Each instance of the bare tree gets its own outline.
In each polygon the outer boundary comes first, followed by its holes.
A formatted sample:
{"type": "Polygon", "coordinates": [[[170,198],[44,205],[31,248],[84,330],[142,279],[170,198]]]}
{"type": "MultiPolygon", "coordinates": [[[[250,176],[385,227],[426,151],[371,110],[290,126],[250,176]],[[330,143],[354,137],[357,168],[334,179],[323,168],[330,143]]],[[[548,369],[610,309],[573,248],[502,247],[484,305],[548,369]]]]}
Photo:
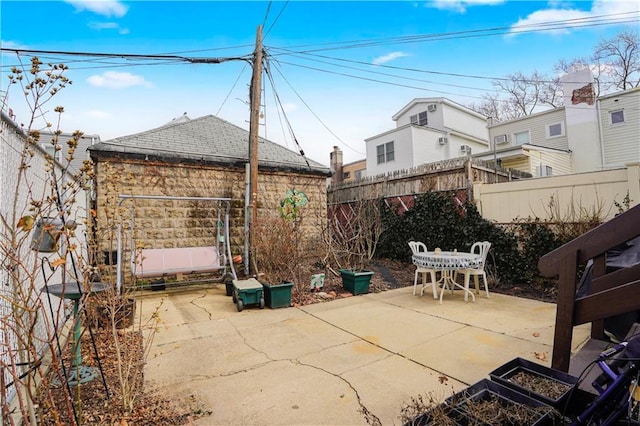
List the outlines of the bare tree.
{"type": "Polygon", "coordinates": [[[482,101],[469,104],[469,108],[487,117],[491,117],[496,118],[500,117],[507,120],[508,112],[506,107],[506,102],[500,98],[498,94],[492,93],[486,93],[482,95],[482,101]]]}
{"type": "Polygon", "coordinates": [[[535,70],[530,76],[528,76],[520,72],[513,74],[507,75],[505,79],[497,80],[493,81],[494,86],[506,94],[505,99],[510,107],[510,112],[518,117],[529,115],[535,111],[539,106],[544,105],[555,107],[562,105],[562,98],[557,95],[558,91],[558,80],[552,80],[535,70]]]}
{"type": "Polygon", "coordinates": [[[467,105],[472,109],[486,116],[502,121],[527,116],[545,106],[554,108],[564,105],[559,75],[565,74],[578,67],[587,67],[591,69],[594,79],[596,96],[615,90],[625,90],[640,86],[640,37],[637,32],[629,31],[620,33],[613,38],[601,41],[594,49],[593,55],[588,58],[575,58],[571,60],[560,60],[554,67],[556,76],[551,78],[536,71],[529,75],[517,72],[496,80],[492,83],[497,93],[485,93],[481,102],[467,105]]]}
{"type": "Polygon", "coordinates": [[[513,119],[532,114],[543,106],[557,107],[563,105],[563,99],[561,95],[559,78],[551,78],[535,70],[530,76],[526,75],[520,72],[508,75],[501,79],[494,80],[492,84],[497,89],[497,93],[487,93],[483,95],[483,100],[477,104],[469,104],[470,108],[488,117],[492,117],[501,121],[513,119]]]}
{"type": "Polygon", "coordinates": [[[625,90],[640,86],[640,39],[638,33],[628,32],[623,32],[610,39],[602,40],[594,49],[592,56],[588,58],[575,58],[571,60],[560,60],[553,68],[558,74],[569,73],[573,68],[586,67],[590,68],[594,76],[595,90],[596,97],[608,92],[619,90],[625,90]]]}
{"type": "Polygon", "coordinates": [[[606,75],[610,78],[612,86],[621,90],[625,90],[640,86],[640,35],[631,31],[622,32],[610,39],[601,41],[596,47],[594,51],[593,58],[594,62],[604,64],[606,75]]]}

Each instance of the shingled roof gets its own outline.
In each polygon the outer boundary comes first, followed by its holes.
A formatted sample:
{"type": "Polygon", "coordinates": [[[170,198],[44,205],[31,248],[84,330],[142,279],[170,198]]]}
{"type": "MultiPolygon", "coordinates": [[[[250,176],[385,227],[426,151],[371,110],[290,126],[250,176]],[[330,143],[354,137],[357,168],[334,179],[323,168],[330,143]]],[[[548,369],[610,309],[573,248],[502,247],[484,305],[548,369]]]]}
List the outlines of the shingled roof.
{"type": "MultiPolygon", "coordinates": [[[[89,148],[92,158],[121,157],[179,163],[194,163],[220,165],[234,167],[243,167],[248,161],[249,132],[233,124],[212,115],[208,115],[195,119],[188,119],[175,120],[166,125],[140,133],[116,138],[98,143],[89,148]]],[[[263,138],[259,138],[258,154],[260,168],[317,174],[330,175],[329,168],[315,161],[307,160],[298,153],[263,138]]]]}

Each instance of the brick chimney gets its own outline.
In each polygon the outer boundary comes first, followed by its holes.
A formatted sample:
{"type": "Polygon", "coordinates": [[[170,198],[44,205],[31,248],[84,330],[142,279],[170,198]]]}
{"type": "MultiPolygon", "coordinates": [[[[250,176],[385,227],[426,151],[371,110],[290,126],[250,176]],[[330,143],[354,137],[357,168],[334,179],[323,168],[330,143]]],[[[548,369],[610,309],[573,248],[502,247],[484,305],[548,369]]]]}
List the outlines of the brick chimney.
{"type": "Polygon", "coordinates": [[[334,146],[333,150],[330,154],[330,167],[332,174],[331,181],[333,185],[342,183],[343,179],[343,154],[341,150],[338,146],[334,146]]]}

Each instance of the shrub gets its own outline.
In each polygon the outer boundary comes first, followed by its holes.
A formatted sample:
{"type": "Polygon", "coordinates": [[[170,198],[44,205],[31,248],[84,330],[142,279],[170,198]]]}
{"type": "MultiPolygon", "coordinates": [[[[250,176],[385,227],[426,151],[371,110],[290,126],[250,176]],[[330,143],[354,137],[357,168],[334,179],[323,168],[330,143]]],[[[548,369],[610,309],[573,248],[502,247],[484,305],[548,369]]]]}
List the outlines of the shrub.
{"type": "Polygon", "coordinates": [[[482,217],[472,203],[460,203],[450,194],[431,192],[418,197],[413,208],[401,214],[393,207],[386,208],[383,217],[384,229],[377,252],[379,256],[407,262],[411,262],[411,252],[407,244],[409,240],[422,241],[431,251],[437,247],[447,250],[469,251],[473,242],[486,240],[492,243],[488,265],[500,279],[512,282],[522,282],[522,261],[518,248],[518,242],[515,236],[482,217]]]}

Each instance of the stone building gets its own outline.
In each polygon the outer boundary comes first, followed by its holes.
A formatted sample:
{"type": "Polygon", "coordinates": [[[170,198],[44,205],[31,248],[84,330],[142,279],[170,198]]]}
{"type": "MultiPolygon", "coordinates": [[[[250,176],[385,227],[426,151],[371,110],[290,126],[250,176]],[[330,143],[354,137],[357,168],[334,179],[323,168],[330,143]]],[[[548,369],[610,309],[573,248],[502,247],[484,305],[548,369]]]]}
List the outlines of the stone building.
{"type": "MultiPolygon", "coordinates": [[[[95,190],[94,209],[97,223],[95,235],[99,253],[104,255],[105,263],[111,263],[116,257],[118,212],[124,220],[124,260],[128,259],[127,247],[142,245],[146,248],[193,247],[210,246],[216,242],[216,227],[220,224],[216,203],[205,202],[141,200],[119,203],[118,195],[148,195],[196,197],[218,197],[231,199],[230,224],[230,241],[233,254],[243,254],[245,241],[245,193],[248,168],[249,132],[211,114],[197,119],[190,119],[184,116],[168,124],[151,130],[98,143],[89,148],[90,156],[95,166],[95,190]],[[130,217],[134,218],[134,230],[129,229],[130,217]]],[[[258,150],[259,160],[258,183],[258,218],[276,215],[280,204],[289,189],[304,191],[310,201],[305,207],[303,225],[309,237],[320,237],[320,225],[326,221],[326,180],[330,173],[328,168],[280,145],[260,137],[258,150]]]]}

